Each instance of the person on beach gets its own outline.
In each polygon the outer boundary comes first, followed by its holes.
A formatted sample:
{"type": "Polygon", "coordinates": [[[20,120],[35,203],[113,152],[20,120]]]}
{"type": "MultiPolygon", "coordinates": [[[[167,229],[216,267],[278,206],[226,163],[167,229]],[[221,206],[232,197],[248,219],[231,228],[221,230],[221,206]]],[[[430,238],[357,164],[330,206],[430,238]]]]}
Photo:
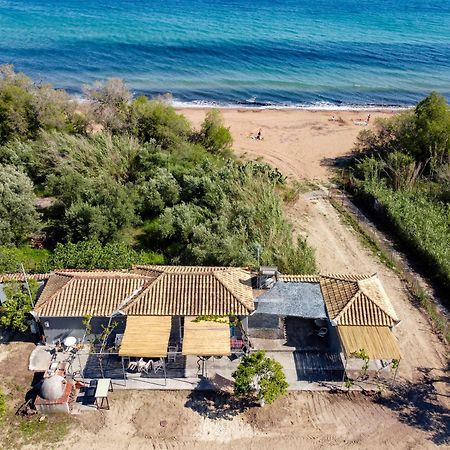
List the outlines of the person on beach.
{"type": "Polygon", "coordinates": [[[261,140],[263,139],[262,135],[262,131],[263,130],[259,129],[256,135],[255,139],[257,140],[261,140]]]}
{"type": "Polygon", "coordinates": [[[371,114],[368,114],[366,122],[368,125],[371,117],[371,114]]]}

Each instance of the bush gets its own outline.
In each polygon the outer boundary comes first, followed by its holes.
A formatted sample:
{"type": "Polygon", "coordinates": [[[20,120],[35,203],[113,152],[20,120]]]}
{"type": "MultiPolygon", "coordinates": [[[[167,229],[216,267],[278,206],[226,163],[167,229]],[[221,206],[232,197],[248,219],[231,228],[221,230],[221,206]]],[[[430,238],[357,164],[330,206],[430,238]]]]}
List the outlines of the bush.
{"type": "Polygon", "coordinates": [[[129,123],[128,116],[128,105],[132,98],[132,95],[125,84],[121,79],[114,78],[103,82],[98,81],[91,85],[87,85],[83,86],[83,92],[90,101],[92,106],[93,119],[102,125],[111,132],[119,132],[126,131],[129,123]]]}
{"type": "Polygon", "coordinates": [[[351,169],[351,183],[359,198],[372,200],[376,199],[378,204],[386,213],[388,221],[392,224],[399,237],[422,259],[430,265],[432,273],[447,289],[450,285],[450,252],[448,243],[450,239],[450,206],[448,202],[450,197],[449,169],[450,165],[450,108],[443,97],[433,92],[416,106],[414,110],[406,112],[395,117],[378,121],[375,131],[361,133],[356,147],[357,155],[351,169]]]}
{"type": "Polygon", "coordinates": [[[425,194],[418,192],[410,192],[394,191],[382,185],[364,185],[365,191],[373,195],[385,210],[390,220],[394,225],[401,238],[410,245],[410,247],[426,259],[433,269],[434,274],[448,287],[450,286],[450,205],[430,200],[425,194]]]}
{"type": "MultiPolygon", "coordinates": [[[[5,327],[10,328],[17,331],[24,332],[28,331],[28,313],[33,309],[33,304],[28,292],[22,283],[8,283],[5,288],[6,301],[0,306],[0,324],[5,327]]],[[[32,297],[35,298],[37,289],[37,283],[30,279],[29,283],[32,297]]]]}
{"type": "Polygon", "coordinates": [[[235,381],[234,391],[236,396],[243,397],[254,396],[263,403],[271,404],[280,396],[287,392],[288,384],[281,364],[275,360],[267,357],[265,351],[259,351],[244,356],[236,370],[232,375],[235,381]]]}
{"type": "Polygon", "coordinates": [[[103,245],[98,241],[93,240],[74,243],[69,243],[64,245],[59,243],[56,247],[48,262],[50,269],[114,269],[129,268],[134,264],[163,264],[164,260],[162,256],[151,252],[137,252],[125,244],[120,242],[114,242],[103,245]]]}
{"type": "Polygon", "coordinates": [[[47,269],[47,259],[49,255],[49,251],[45,249],[35,249],[28,246],[15,247],[11,246],[0,246],[0,273],[21,272],[21,264],[23,264],[26,271],[29,271],[34,273],[45,272],[47,269]]]}
{"type": "Polygon", "coordinates": [[[131,132],[143,142],[149,142],[154,141],[164,149],[175,146],[188,138],[191,133],[191,127],[187,119],[182,115],[177,113],[174,108],[160,100],[149,101],[146,97],[142,96],[132,102],[130,109],[131,132]]]}
{"type": "Polygon", "coordinates": [[[206,115],[197,138],[197,139],[209,152],[217,154],[228,155],[233,142],[230,130],[224,126],[222,117],[219,110],[214,109],[209,111],[206,115]]]}
{"type": "Polygon", "coordinates": [[[15,73],[12,65],[1,65],[0,70],[0,145],[16,138],[23,140],[36,138],[41,130],[57,130],[69,132],[84,132],[86,124],[81,115],[75,111],[75,105],[66,92],[54,89],[49,85],[34,85],[30,79],[20,73],[15,73]]]}
{"type": "Polygon", "coordinates": [[[6,166],[0,165],[0,245],[14,243],[18,243],[27,238],[39,228],[39,217],[34,205],[35,196],[33,192],[33,185],[27,175],[11,166],[6,166]]]}
{"type": "Polygon", "coordinates": [[[181,182],[181,198],[184,202],[164,210],[159,222],[159,235],[155,232],[155,239],[161,241],[171,262],[179,264],[230,265],[256,267],[257,259],[255,244],[261,242],[262,248],[260,263],[278,265],[281,271],[293,273],[314,273],[316,269],[313,251],[302,239],[295,245],[292,241],[292,229],[283,216],[281,201],[273,183],[268,179],[266,174],[254,173],[252,166],[243,167],[237,164],[229,164],[216,172],[207,174],[184,176],[181,182]]]}

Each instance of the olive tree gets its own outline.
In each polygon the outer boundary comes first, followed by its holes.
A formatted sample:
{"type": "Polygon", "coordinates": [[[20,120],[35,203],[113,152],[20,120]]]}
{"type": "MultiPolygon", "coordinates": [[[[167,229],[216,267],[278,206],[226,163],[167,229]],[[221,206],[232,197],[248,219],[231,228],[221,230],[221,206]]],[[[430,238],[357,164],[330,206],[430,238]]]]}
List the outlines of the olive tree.
{"type": "Polygon", "coordinates": [[[234,392],[237,397],[245,397],[254,396],[260,401],[262,406],[266,403],[270,404],[287,391],[288,384],[281,364],[275,360],[266,356],[265,351],[259,351],[244,356],[236,370],[232,375],[235,380],[234,392]]]}

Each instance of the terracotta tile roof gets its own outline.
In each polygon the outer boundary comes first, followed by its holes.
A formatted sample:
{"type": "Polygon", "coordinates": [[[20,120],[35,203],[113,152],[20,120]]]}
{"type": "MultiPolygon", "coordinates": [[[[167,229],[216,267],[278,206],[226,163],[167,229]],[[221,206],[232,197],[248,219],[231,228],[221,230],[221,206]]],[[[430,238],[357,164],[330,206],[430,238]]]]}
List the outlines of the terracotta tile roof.
{"type": "Polygon", "coordinates": [[[150,281],[146,277],[120,272],[77,272],[77,273],[61,271],[52,275],[46,285],[35,307],[35,312],[44,317],[64,316],[71,317],[81,317],[85,315],[108,316],[118,309],[126,300],[136,294],[138,289],[146,285],[150,281]]]}
{"type": "Polygon", "coordinates": [[[279,276],[279,281],[298,283],[319,283],[326,306],[329,318],[340,325],[381,326],[394,326],[399,320],[391,303],[381,283],[376,275],[340,274],[329,274],[325,275],[283,275],[279,276]]]}
{"type": "Polygon", "coordinates": [[[333,320],[357,293],[359,289],[357,283],[353,281],[345,281],[328,277],[321,279],[320,284],[323,296],[326,304],[329,317],[333,320]]]}
{"type": "MultiPolygon", "coordinates": [[[[0,274],[0,283],[7,282],[16,282],[14,281],[22,282],[24,281],[24,277],[23,273],[18,272],[20,273],[12,273],[0,274]]],[[[50,277],[50,273],[40,273],[38,274],[27,274],[27,279],[33,279],[39,281],[45,280],[49,278],[50,277]]]]}
{"type": "Polygon", "coordinates": [[[100,271],[60,270],[51,275],[35,307],[35,312],[44,317],[62,316],[73,317],[80,317],[88,314],[96,316],[109,316],[119,308],[128,315],[222,315],[231,314],[246,315],[254,309],[253,296],[250,280],[252,274],[241,269],[233,268],[170,266],[135,266],[132,271],[100,271]]]}
{"type": "Polygon", "coordinates": [[[316,275],[312,274],[302,275],[297,275],[283,274],[278,277],[279,280],[289,282],[302,282],[317,283],[321,281],[322,279],[327,278],[334,280],[349,281],[356,281],[366,279],[371,277],[373,275],[361,274],[326,274],[316,275]]]}
{"type": "Polygon", "coordinates": [[[381,283],[376,275],[352,281],[345,281],[327,276],[322,278],[320,283],[329,316],[331,320],[340,325],[369,326],[387,326],[391,327],[397,324],[399,320],[391,303],[381,283]]]}
{"type": "Polygon", "coordinates": [[[167,271],[165,266],[150,266],[149,271],[161,270],[161,275],[154,281],[124,309],[128,315],[182,315],[186,316],[207,315],[226,315],[230,314],[247,315],[254,309],[253,294],[250,282],[251,273],[240,269],[232,268],[193,267],[173,266],[167,271]]]}
{"type": "Polygon", "coordinates": [[[318,283],[321,279],[320,275],[281,275],[277,278],[281,281],[290,282],[295,282],[314,283],[318,283]]]}

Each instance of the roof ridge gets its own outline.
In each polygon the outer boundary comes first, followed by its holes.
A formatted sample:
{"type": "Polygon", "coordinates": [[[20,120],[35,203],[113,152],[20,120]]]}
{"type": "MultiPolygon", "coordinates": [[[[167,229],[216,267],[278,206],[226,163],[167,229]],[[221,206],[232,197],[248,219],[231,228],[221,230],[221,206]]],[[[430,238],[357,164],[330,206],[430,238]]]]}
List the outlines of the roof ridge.
{"type": "Polygon", "coordinates": [[[41,303],[37,302],[35,306],[35,309],[39,310],[49,303],[63,290],[71,283],[73,283],[75,279],[75,277],[65,274],[55,273],[56,275],[66,277],[70,279],[66,282],[66,283],[50,296],[41,303]]]}
{"type": "Polygon", "coordinates": [[[143,295],[162,279],[168,273],[164,272],[160,272],[160,274],[153,279],[149,279],[142,287],[140,291],[132,298],[127,302],[125,306],[122,310],[126,313],[128,309],[129,309],[139,301],[139,299],[143,297],[143,295]]]}
{"type": "MultiPolygon", "coordinates": [[[[24,272],[7,272],[5,273],[1,273],[0,276],[0,282],[9,282],[24,281],[25,277],[23,273],[24,272]]],[[[46,272],[44,273],[27,273],[26,276],[27,279],[33,279],[39,281],[49,278],[51,274],[50,272],[46,272]]]]}
{"type": "Polygon", "coordinates": [[[381,302],[369,295],[361,288],[360,281],[364,281],[372,279],[378,281],[378,284],[384,292],[386,296],[388,301],[390,301],[385,291],[383,285],[379,281],[377,274],[375,272],[371,277],[361,280],[357,281],[360,292],[379,308],[395,322],[399,322],[399,319],[392,304],[388,305],[381,299],[381,302]],[[391,307],[393,311],[388,311],[389,307],[391,307]]]}
{"type": "Polygon", "coordinates": [[[358,298],[362,292],[363,291],[358,290],[346,304],[337,315],[336,315],[334,319],[331,319],[335,322],[338,323],[338,322],[341,318],[355,302],[358,298]]]}
{"type": "Polygon", "coordinates": [[[216,272],[222,272],[232,270],[241,269],[241,267],[217,266],[202,266],[180,265],[179,266],[173,265],[133,265],[131,270],[149,270],[164,273],[191,274],[198,274],[202,275],[209,274],[216,272]]]}
{"type": "MultiPolygon", "coordinates": [[[[241,304],[249,311],[252,311],[251,305],[248,304],[245,300],[243,301],[236,293],[226,280],[224,280],[221,276],[226,272],[230,273],[234,271],[235,272],[244,272],[244,270],[236,268],[230,268],[233,270],[222,271],[212,272],[212,275],[218,280],[220,284],[222,284],[229,293],[241,304]]],[[[253,299],[253,293],[252,295],[252,301],[253,299]]]]}
{"type": "Polygon", "coordinates": [[[296,282],[295,279],[299,279],[299,282],[314,283],[320,282],[321,276],[322,275],[316,274],[280,274],[277,281],[288,282],[296,282]]]}
{"type": "Polygon", "coordinates": [[[319,276],[323,278],[334,279],[342,281],[357,282],[360,280],[369,279],[377,275],[375,274],[377,273],[369,274],[354,274],[332,273],[328,273],[326,274],[320,274],[319,276]]]}
{"type": "Polygon", "coordinates": [[[86,279],[101,278],[149,278],[149,276],[143,274],[139,274],[123,270],[86,270],[68,271],[61,269],[53,272],[61,276],[68,276],[74,278],[82,278],[86,279]]]}

